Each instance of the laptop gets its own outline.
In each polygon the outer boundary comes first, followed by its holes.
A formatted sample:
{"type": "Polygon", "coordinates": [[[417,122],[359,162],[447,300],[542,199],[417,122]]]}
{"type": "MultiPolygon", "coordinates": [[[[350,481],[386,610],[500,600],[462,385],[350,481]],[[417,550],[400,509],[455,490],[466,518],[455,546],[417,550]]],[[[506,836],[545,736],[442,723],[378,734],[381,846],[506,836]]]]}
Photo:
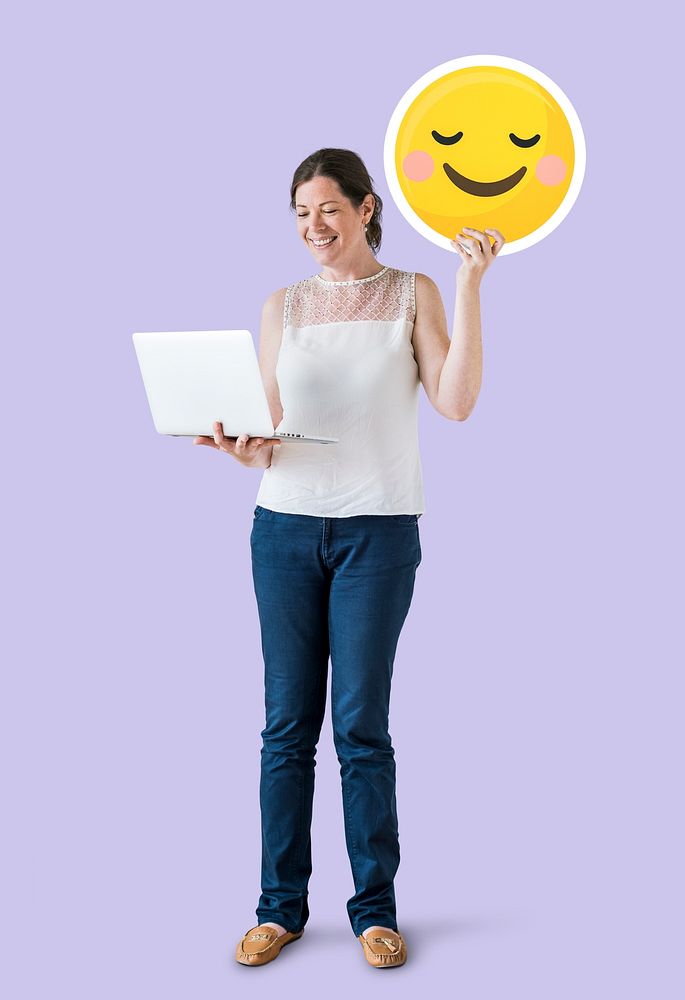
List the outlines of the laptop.
{"type": "Polygon", "coordinates": [[[221,421],[225,436],[237,438],[241,434],[284,442],[334,444],[340,439],[307,435],[304,427],[276,433],[274,428],[251,333],[247,330],[223,330],[218,331],[134,332],[132,337],[155,428],[161,434],[180,437],[213,436],[213,422],[221,421]]]}

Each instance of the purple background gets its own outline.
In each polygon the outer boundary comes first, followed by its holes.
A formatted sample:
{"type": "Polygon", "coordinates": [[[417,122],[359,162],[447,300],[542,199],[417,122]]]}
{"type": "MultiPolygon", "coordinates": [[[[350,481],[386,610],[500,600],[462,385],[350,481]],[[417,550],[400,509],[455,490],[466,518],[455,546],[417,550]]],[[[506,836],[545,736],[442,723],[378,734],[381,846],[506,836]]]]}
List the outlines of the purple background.
{"type": "Polygon", "coordinates": [[[344,905],[353,890],[343,833],[340,787],[328,709],[318,753],[310,921],[304,938],[259,972],[234,963],[235,943],[256,920],[260,857],[258,789],[263,702],[261,653],[248,538],[261,473],[153,429],[131,341],[133,329],[249,328],[257,336],[261,306],[270,291],[316,272],[288,210],[288,185],[300,159],[322,145],[349,147],[362,154],[385,202],[381,263],[430,274],[442,289],[451,335],[457,258],[418,236],[393,205],[385,181],[381,148],[389,115],[408,86],[431,67],[463,54],[494,53],[522,59],[552,77],[572,99],[587,136],[587,172],[571,215],[541,244],[495,262],[483,280],[484,380],[476,410],[465,424],[440,418],[421,393],[420,428],[427,511],[420,524],[423,559],[395,665],[391,731],[396,751],[402,863],[397,878],[398,920],[411,954],[391,983],[396,996],[449,989],[470,1000],[682,997],[676,942],[682,943],[682,628],[674,619],[682,609],[682,330],[678,331],[682,228],[673,209],[682,203],[674,37],[664,3],[651,3],[647,22],[599,6],[428,3],[401,13],[390,3],[270,7],[213,3],[32,4],[3,18],[3,298],[6,612],[2,707],[3,984],[11,1000],[60,994],[90,1000],[282,995],[373,996],[382,988],[351,932],[344,905]]]}

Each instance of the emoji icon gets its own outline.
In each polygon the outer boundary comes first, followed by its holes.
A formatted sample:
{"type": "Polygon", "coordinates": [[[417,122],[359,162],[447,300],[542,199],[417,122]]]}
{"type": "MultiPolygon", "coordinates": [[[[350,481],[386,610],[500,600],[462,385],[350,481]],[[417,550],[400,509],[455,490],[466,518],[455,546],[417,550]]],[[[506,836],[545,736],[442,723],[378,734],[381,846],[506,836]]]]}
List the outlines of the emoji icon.
{"type": "Polygon", "coordinates": [[[404,217],[423,236],[457,254],[451,242],[464,226],[479,230],[498,229],[507,240],[498,255],[520,251],[542,240],[561,223],[578,196],[585,169],[585,141],[580,121],[570,101],[556,83],[532,66],[506,56],[481,55],[456,58],[429,71],[408,89],[395,108],[387,128],[384,147],[385,174],[391,194],[404,217]]]}

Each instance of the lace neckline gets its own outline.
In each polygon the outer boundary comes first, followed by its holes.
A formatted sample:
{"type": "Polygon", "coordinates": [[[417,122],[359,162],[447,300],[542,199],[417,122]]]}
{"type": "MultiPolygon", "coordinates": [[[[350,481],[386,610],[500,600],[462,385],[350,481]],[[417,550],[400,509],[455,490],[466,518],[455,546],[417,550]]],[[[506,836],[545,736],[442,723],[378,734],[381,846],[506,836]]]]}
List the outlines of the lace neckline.
{"type": "Polygon", "coordinates": [[[321,277],[318,273],[314,277],[318,279],[322,284],[330,286],[336,286],[353,285],[372,281],[378,278],[389,270],[389,265],[383,267],[380,271],[372,275],[363,278],[344,281],[330,281],[321,277]]]}

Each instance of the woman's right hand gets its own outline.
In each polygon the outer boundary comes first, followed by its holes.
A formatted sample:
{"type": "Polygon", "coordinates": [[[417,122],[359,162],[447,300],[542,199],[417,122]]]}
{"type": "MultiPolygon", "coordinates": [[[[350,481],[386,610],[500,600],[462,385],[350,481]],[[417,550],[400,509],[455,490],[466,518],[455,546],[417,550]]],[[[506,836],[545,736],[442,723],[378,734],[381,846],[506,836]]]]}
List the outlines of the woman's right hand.
{"type": "Polygon", "coordinates": [[[214,432],[214,437],[200,436],[194,438],[193,444],[205,445],[229,454],[244,466],[252,468],[261,466],[265,450],[271,448],[281,442],[277,439],[271,439],[267,441],[260,437],[251,438],[246,433],[237,438],[225,437],[223,433],[223,427],[221,422],[215,422],[213,426],[214,432]]]}

